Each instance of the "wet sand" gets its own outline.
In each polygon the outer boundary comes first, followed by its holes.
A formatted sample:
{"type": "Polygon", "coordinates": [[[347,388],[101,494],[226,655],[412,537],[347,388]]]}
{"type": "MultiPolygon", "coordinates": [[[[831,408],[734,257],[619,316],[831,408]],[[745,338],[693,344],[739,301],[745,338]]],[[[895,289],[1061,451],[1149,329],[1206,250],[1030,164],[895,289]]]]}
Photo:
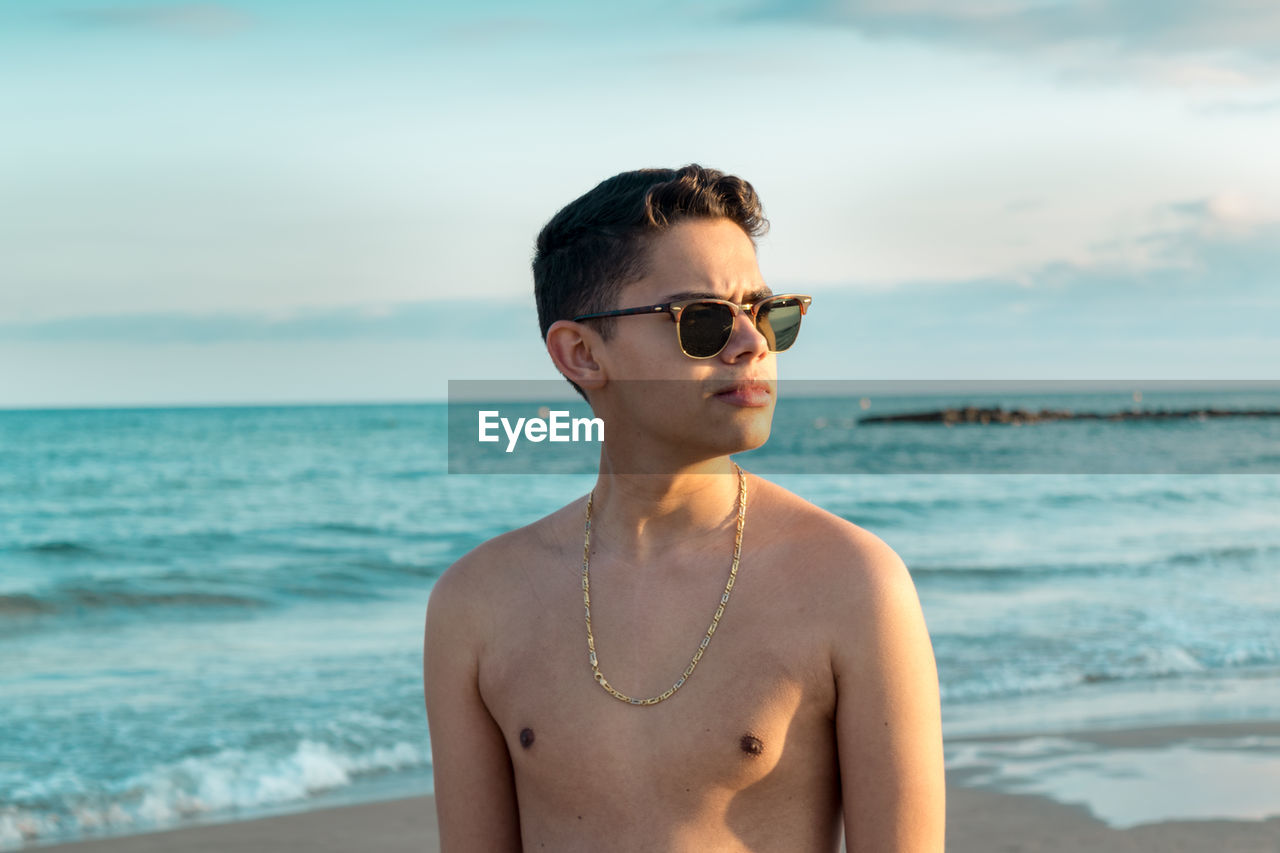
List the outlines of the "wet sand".
{"type": "MultiPolygon", "coordinates": [[[[1209,850],[1236,853],[1277,853],[1280,849],[1280,817],[1262,821],[1173,821],[1114,831],[1093,818],[1082,808],[1062,805],[1041,797],[1007,794],[953,786],[948,791],[948,852],[957,853],[1072,853],[1085,850],[1101,853],[1204,853],[1209,850]]],[[[439,850],[432,799],[426,797],[343,807],[284,816],[40,848],[44,851],[75,853],[303,853],[434,853],[439,850]]]]}
{"type": "MultiPolygon", "coordinates": [[[[947,850],[953,853],[1074,853],[1083,849],[1100,853],[1280,853],[1280,815],[1257,820],[1165,820],[1119,829],[1110,827],[1081,806],[1063,804],[1043,796],[982,789],[959,784],[974,779],[973,768],[955,773],[949,768],[947,850]]],[[[297,853],[431,853],[439,850],[433,800],[423,797],[355,805],[222,824],[193,827],[135,836],[77,842],[38,849],[71,853],[297,853]]],[[[1242,737],[1273,737],[1280,732],[1280,723],[1259,723],[1180,726],[1070,734],[1070,738],[1091,743],[1107,751],[1156,749],[1178,743],[1227,744],[1242,737]]],[[[968,743],[1006,743],[1040,736],[967,739],[968,743]]],[[[1268,773],[1280,773],[1280,755],[1263,761],[1268,773]]],[[[1189,777],[1168,779],[1168,785],[1185,786],[1194,781],[1189,777]]],[[[1277,792],[1275,813],[1280,814],[1280,796],[1277,792]]]]}

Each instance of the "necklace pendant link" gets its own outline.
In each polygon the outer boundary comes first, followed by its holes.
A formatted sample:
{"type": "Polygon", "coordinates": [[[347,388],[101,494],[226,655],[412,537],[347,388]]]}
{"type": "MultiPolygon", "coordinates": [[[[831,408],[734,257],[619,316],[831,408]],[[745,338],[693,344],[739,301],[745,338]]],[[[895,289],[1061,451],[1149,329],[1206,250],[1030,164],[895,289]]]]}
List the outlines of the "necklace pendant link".
{"type": "Polygon", "coordinates": [[[747,491],[745,472],[735,463],[739,479],[738,510],[734,551],[728,579],[718,607],[706,632],[691,660],[679,679],[669,688],[659,695],[645,698],[631,697],[614,688],[600,671],[591,622],[589,587],[589,564],[591,520],[594,492],[589,494],[584,525],[584,549],[582,573],[582,585],[589,657],[594,679],[609,695],[628,704],[644,706],[657,704],[673,696],[687,681],[710,643],[731,596],[738,570],[745,520],[747,491]]]}

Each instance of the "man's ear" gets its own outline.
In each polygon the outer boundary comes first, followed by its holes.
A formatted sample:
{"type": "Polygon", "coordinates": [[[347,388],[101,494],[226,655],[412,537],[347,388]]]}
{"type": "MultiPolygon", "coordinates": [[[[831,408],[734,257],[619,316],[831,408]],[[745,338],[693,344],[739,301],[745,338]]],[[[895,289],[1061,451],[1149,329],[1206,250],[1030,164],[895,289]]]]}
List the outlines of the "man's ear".
{"type": "Polygon", "coordinates": [[[603,346],[603,341],[595,331],[583,324],[567,320],[560,320],[552,324],[547,331],[546,346],[555,366],[565,377],[584,389],[602,387],[606,380],[605,370],[593,355],[593,348],[603,346]]]}

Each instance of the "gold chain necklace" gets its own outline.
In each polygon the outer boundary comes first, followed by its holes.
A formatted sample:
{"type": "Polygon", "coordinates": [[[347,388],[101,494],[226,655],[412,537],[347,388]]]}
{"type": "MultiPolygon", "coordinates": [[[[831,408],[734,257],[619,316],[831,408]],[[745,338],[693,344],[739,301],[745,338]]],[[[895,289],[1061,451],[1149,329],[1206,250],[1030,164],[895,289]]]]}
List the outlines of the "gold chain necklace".
{"type": "Polygon", "coordinates": [[[594,490],[590,493],[586,509],[582,585],[589,657],[594,679],[605,691],[618,700],[634,705],[654,705],[669,698],[683,686],[692,674],[708,646],[729,601],[738,570],[746,508],[746,474],[735,462],[739,478],[738,512],[735,545],[729,576],[719,604],[705,635],[687,667],[671,687],[659,695],[646,698],[633,698],[614,688],[599,669],[591,623],[589,584],[589,552],[591,519],[594,490]]]}

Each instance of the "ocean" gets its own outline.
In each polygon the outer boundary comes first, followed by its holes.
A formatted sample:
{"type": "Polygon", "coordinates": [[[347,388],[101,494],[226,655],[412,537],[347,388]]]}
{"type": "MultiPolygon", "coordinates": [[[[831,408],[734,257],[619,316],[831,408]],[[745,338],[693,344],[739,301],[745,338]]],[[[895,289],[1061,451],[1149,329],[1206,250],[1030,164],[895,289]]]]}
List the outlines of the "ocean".
{"type": "MultiPolygon", "coordinates": [[[[420,685],[423,618],[432,583],[449,564],[482,540],[540,517],[590,490],[591,474],[449,474],[446,404],[0,411],[0,849],[431,791],[431,752],[420,685]]],[[[1009,468],[1001,445],[955,452],[956,435],[1016,429],[1008,426],[853,426],[810,400],[781,402],[776,440],[741,463],[880,536],[903,557],[916,582],[936,650],[947,734],[1053,731],[1060,728],[1276,718],[1280,702],[1280,419],[1221,419],[1190,427],[1144,421],[1041,424],[1019,428],[1021,443],[1070,440],[1091,448],[1091,465],[1009,468]],[[1165,473],[1149,464],[1129,474],[1134,446],[1199,449],[1225,447],[1205,473],[1165,473]],[[873,460],[924,458],[928,466],[876,466],[873,460]]],[[[1196,405],[1280,407],[1280,393],[1196,393],[1196,405]]],[[[1117,404],[1088,394],[1067,402],[1083,410],[1117,404]]],[[[899,399],[902,411],[930,402],[899,399]]]]}

